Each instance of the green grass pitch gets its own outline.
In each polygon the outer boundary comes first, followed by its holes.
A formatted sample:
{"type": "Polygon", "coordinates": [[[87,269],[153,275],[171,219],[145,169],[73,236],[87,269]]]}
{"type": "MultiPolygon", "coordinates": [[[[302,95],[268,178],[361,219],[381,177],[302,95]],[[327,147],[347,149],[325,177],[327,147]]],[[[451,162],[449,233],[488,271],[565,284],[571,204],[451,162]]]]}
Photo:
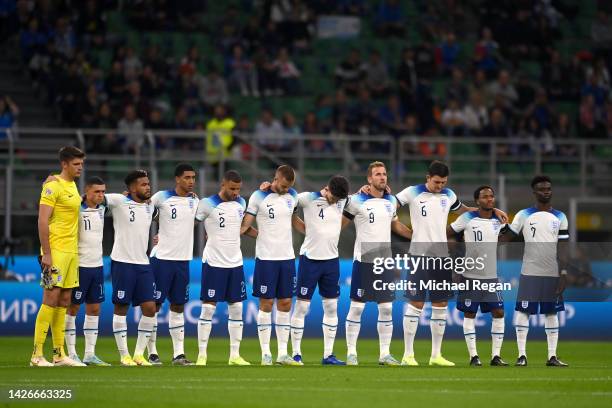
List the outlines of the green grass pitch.
{"type": "MultiPolygon", "coordinates": [[[[158,348],[165,365],[161,367],[119,367],[114,338],[100,337],[96,354],[115,366],[111,367],[61,368],[31,368],[27,366],[32,340],[28,337],[0,337],[0,406],[49,406],[49,402],[12,402],[7,399],[8,390],[17,388],[46,389],[71,388],[74,400],[62,404],[83,407],[166,407],[187,406],[212,407],[358,407],[393,406],[486,407],[610,407],[612,399],[612,348],[610,343],[559,341],[559,355],[570,364],[569,368],[545,368],[546,344],[540,341],[528,342],[529,367],[488,367],[490,341],[478,341],[478,347],[484,366],[479,368],[469,368],[465,343],[461,341],[444,341],[443,348],[444,356],[458,364],[455,368],[427,367],[430,342],[423,340],[416,343],[416,355],[421,367],[381,367],[377,366],[378,340],[361,339],[358,348],[361,366],[357,367],[320,367],[322,339],[305,339],[302,348],[306,364],[302,367],[261,367],[258,341],[254,338],[245,339],[241,347],[243,357],[255,364],[251,367],[227,367],[228,338],[214,338],[214,332],[209,345],[209,365],[205,367],[172,367],[168,363],[172,345],[168,337],[159,337],[158,348]]],[[[504,342],[503,357],[513,365],[516,355],[516,344],[511,340],[504,342]]],[[[197,353],[197,340],[189,337],[186,342],[187,356],[195,360],[197,353]]],[[[403,343],[400,339],[393,339],[392,351],[396,357],[401,358],[403,343]]],[[[336,344],[337,355],[344,359],[345,349],[344,341],[339,339],[336,344]]],[[[81,335],[76,346],[82,351],[83,339],[81,335]]],[[[129,340],[132,351],[136,339],[133,335],[129,340]]]]}

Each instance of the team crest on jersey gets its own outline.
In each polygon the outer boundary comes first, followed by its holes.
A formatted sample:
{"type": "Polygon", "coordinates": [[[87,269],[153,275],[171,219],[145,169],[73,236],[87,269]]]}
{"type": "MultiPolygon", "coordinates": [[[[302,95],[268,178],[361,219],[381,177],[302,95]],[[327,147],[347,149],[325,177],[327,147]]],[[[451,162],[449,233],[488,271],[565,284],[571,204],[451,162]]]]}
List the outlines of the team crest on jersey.
{"type": "Polygon", "coordinates": [[[117,293],[117,298],[119,299],[123,299],[125,296],[125,291],[121,290],[120,289],[117,293]]]}
{"type": "Polygon", "coordinates": [[[286,199],[287,205],[290,210],[293,206],[293,203],[291,199],[286,199]]]}
{"type": "Polygon", "coordinates": [[[443,209],[447,207],[448,202],[447,198],[441,198],[440,202],[441,206],[443,209]]]}
{"type": "Polygon", "coordinates": [[[301,288],[300,292],[302,296],[303,296],[307,295],[308,291],[308,288],[306,287],[301,287],[301,288]]]}
{"type": "Polygon", "coordinates": [[[191,209],[193,209],[194,205],[194,200],[191,198],[188,199],[189,207],[191,209]]]}
{"type": "Polygon", "coordinates": [[[263,285],[262,286],[261,284],[260,289],[261,294],[263,294],[267,293],[267,286],[263,285]]]}
{"type": "Polygon", "coordinates": [[[385,206],[386,209],[389,214],[393,213],[392,212],[392,207],[390,203],[386,203],[385,206]]]}
{"type": "Polygon", "coordinates": [[[551,227],[553,231],[557,231],[559,228],[560,224],[559,220],[556,219],[551,221],[551,227]]]}
{"type": "Polygon", "coordinates": [[[472,303],[471,299],[465,299],[464,303],[466,307],[470,307],[472,303]]]}
{"type": "Polygon", "coordinates": [[[494,231],[498,231],[500,229],[501,223],[497,220],[493,220],[493,227],[494,231]]]}
{"type": "Polygon", "coordinates": [[[524,309],[528,308],[529,304],[529,302],[527,301],[522,301],[521,303],[521,307],[524,309]]]}
{"type": "Polygon", "coordinates": [[[244,215],[244,211],[242,209],[238,209],[238,213],[239,219],[242,219],[244,215]]]}
{"type": "Polygon", "coordinates": [[[75,299],[80,300],[82,296],[82,292],[80,291],[75,291],[75,299]]]}
{"type": "Polygon", "coordinates": [[[209,289],[207,293],[209,298],[213,298],[215,296],[216,290],[214,289],[209,289]]]}
{"type": "Polygon", "coordinates": [[[362,289],[357,289],[357,296],[359,297],[363,297],[364,293],[364,290],[362,289]]]}
{"type": "Polygon", "coordinates": [[[146,209],[147,214],[150,214],[151,212],[151,207],[148,205],[147,204],[146,209]]]}

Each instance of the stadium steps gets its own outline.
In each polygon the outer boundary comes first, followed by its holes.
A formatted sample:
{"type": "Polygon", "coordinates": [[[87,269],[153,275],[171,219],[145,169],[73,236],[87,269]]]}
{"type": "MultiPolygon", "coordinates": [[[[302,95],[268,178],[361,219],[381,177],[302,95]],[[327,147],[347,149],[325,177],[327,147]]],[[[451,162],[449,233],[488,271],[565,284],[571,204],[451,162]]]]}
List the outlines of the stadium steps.
{"type": "Polygon", "coordinates": [[[18,55],[14,49],[0,49],[0,95],[9,95],[13,101],[17,104],[20,110],[20,114],[18,120],[20,126],[40,127],[43,126],[58,126],[57,118],[52,107],[48,107],[41,101],[32,85],[30,78],[26,77],[18,55]]]}

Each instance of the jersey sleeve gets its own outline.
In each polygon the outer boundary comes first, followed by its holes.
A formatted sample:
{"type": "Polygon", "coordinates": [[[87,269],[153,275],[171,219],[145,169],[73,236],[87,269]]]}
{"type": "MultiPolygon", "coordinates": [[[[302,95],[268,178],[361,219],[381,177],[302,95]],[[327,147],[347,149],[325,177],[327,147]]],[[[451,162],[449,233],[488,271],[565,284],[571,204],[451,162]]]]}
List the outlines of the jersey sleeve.
{"type": "Polygon", "coordinates": [[[355,196],[351,196],[347,199],[347,203],[342,214],[346,217],[351,220],[356,216],[359,210],[358,199],[357,201],[355,196]]]}
{"type": "Polygon", "coordinates": [[[560,223],[558,236],[558,240],[562,241],[570,239],[569,238],[569,229],[568,220],[565,214],[561,212],[560,217],[560,223]]]}
{"type": "Polygon", "coordinates": [[[309,192],[303,192],[297,195],[297,205],[302,208],[304,208],[308,206],[308,205],[311,201],[311,193],[309,192]]]}
{"type": "Polygon", "coordinates": [[[414,186],[410,186],[401,191],[395,196],[399,205],[403,206],[408,205],[415,199],[417,195],[414,186]]]}
{"type": "Polygon", "coordinates": [[[155,208],[159,208],[163,201],[162,198],[163,191],[160,191],[156,193],[151,197],[151,203],[155,208]]]}
{"type": "Polygon", "coordinates": [[[107,207],[111,210],[115,207],[119,206],[121,203],[125,201],[126,197],[121,194],[105,194],[106,203],[107,207]]]}
{"type": "Polygon", "coordinates": [[[298,195],[297,191],[291,188],[290,190],[289,188],[289,194],[292,196],[293,200],[293,207],[294,213],[297,209],[298,205],[298,195]]]}
{"type": "Polygon", "coordinates": [[[448,189],[448,194],[450,205],[450,211],[456,211],[460,209],[462,205],[462,203],[452,189],[448,189]]]}
{"type": "Polygon", "coordinates": [[[519,235],[522,231],[525,219],[525,213],[522,209],[514,217],[512,222],[509,226],[510,230],[516,235],[519,235]]]}
{"type": "Polygon", "coordinates": [[[195,217],[198,221],[203,221],[209,216],[212,211],[213,208],[210,203],[208,199],[204,198],[199,201],[195,217]]]}
{"type": "Polygon", "coordinates": [[[257,189],[250,197],[248,202],[248,206],[246,210],[246,213],[256,216],[259,210],[259,207],[262,201],[264,196],[263,193],[258,190],[257,189]]]}
{"type": "Polygon", "coordinates": [[[56,181],[52,181],[43,185],[40,200],[40,204],[46,205],[50,207],[55,207],[55,205],[61,189],[60,183],[56,181]]]}
{"type": "Polygon", "coordinates": [[[461,215],[454,221],[454,222],[450,224],[451,229],[456,233],[460,233],[464,231],[467,225],[467,214],[469,213],[465,213],[461,215]]]}

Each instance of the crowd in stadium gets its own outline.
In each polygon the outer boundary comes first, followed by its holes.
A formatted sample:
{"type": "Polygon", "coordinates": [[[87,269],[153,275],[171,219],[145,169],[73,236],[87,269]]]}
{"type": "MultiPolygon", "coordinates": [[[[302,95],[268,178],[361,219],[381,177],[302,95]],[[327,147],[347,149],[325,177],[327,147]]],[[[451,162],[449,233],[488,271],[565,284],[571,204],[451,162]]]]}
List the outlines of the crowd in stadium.
{"type": "MultiPolygon", "coordinates": [[[[123,11],[133,30],[206,32],[212,38],[217,52],[223,54],[224,66],[216,66],[193,45],[179,62],[162,54],[159,46],[150,43],[140,54],[122,38],[107,30],[106,12],[117,7],[114,1],[0,1],[0,13],[5,37],[18,31],[22,62],[50,105],[57,105],[63,126],[118,129],[94,146],[101,152],[119,152],[132,150],[145,129],[203,129],[218,105],[227,107],[216,112],[233,118],[237,130],[255,132],[260,141],[272,134],[286,133],[293,138],[302,134],[375,134],[440,136],[515,137],[538,142],[546,154],[576,155],[576,148],[554,146],[553,140],[573,137],[612,138],[612,103],[610,77],[612,34],[609,2],[601,1],[596,19],[591,22],[591,38],[585,48],[569,56],[561,54],[554,45],[564,35],[559,22],[574,18],[577,8],[552,0],[484,1],[471,8],[454,1],[431,2],[415,0],[420,21],[409,21],[398,0],[382,0],[376,3],[361,0],[325,1],[241,1],[240,7],[230,5],[213,26],[202,24],[200,17],[207,12],[206,2],[193,0],[174,3],[161,0],[123,2],[123,11]],[[336,87],[316,94],[302,85],[303,73],[294,57],[312,52],[316,18],[324,14],[356,15],[372,26],[376,37],[405,38],[407,25],[418,24],[421,43],[406,41],[406,47],[394,60],[385,60],[378,49],[347,49],[344,55],[338,55],[336,65],[322,70],[334,78],[336,87]],[[301,96],[313,108],[300,118],[291,112],[266,109],[266,99],[301,96]],[[255,124],[249,116],[234,117],[231,95],[261,99],[263,108],[255,124]],[[105,47],[114,49],[110,71],[104,72],[90,52],[105,47]],[[557,103],[567,101],[580,103],[575,115],[556,110],[557,103]],[[541,78],[531,78],[523,68],[526,62],[540,64],[541,78]],[[432,83],[442,78],[449,80],[443,97],[434,94],[432,83]],[[462,39],[477,32],[479,38],[469,50],[462,39]]],[[[499,155],[523,154],[530,145],[500,147],[499,155]]],[[[438,154],[442,146],[428,145],[419,148],[422,155],[438,154]]],[[[325,141],[308,146],[315,151],[333,148],[325,141]]]]}

